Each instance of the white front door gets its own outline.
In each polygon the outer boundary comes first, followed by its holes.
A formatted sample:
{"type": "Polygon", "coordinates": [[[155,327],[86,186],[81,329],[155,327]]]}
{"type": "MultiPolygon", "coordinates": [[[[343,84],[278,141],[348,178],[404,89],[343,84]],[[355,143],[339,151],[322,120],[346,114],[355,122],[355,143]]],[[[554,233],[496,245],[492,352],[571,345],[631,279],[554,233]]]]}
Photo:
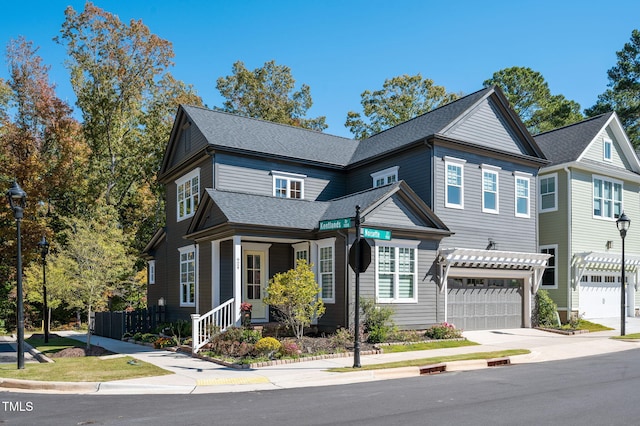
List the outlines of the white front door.
{"type": "Polygon", "coordinates": [[[267,279],[267,266],[265,261],[266,257],[264,251],[249,250],[245,250],[243,262],[243,301],[252,304],[252,321],[267,321],[267,306],[262,299],[266,293],[267,279]]]}

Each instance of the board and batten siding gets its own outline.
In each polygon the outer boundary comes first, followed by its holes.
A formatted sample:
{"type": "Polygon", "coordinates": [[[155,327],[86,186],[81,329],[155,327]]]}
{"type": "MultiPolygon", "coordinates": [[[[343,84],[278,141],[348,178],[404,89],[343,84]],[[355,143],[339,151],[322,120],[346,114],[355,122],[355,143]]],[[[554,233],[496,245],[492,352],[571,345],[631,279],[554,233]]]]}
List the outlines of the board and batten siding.
{"type": "Polygon", "coordinates": [[[348,185],[347,189],[348,193],[353,193],[372,188],[374,183],[371,174],[396,166],[398,167],[398,180],[404,180],[419,197],[430,206],[431,192],[431,147],[425,144],[422,144],[418,146],[408,150],[386,156],[372,164],[368,164],[349,171],[348,178],[348,185]]]}
{"type": "Polygon", "coordinates": [[[338,171],[332,171],[313,167],[297,165],[289,163],[281,163],[255,158],[216,153],[215,158],[215,179],[216,189],[230,191],[235,191],[269,196],[273,196],[273,171],[304,175],[304,199],[324,201],[344,195],[344,179],[338,171]]]}
{"type": "Polygon", "coordinates": [[[620,146],[613,133],[608,126],[595,138],[586,151],[583,158],[591,160],[611,166],[621,168],[630,169],[629,163],[625,156],[621,152],[620,146]],[[605,138],[612,141],[611,161],[604,160],[604,142],[605,138]]]}
{"type": "Polygon", "coordinates": [[[511,130],[511,126],[507,123],[502,114],[490,98],[480,104],[477,108],[458,124],[444,133],[446,136],[500,150],[517,154],[521,154],[526,151],[523,146],[519,141],[518,136],[511,130]]]}
{"type": "Polygon", "coordinates": [[[190,125],[186,127],[182,126],[177,131],[175,147],[171,159],[171,164],[169,164],[169,169],[183,162],[184,160],[208,145],[207,140],[197,127],[198,126],[190,125]]]}
{"type": "MultiPolygon", "coordinates": [[[[567,173],[563,170],[557,170],[556,177],[557,211],[538,212],[539,246],[557,245],[556,258],[556,266],[557,288],[542,288],[548,291],[551,296],[561,310],[568,308],[568,292],[567,288],[571,285],[571,256],[569,252],[568,241],[569,218],[568,213],[569,201],[567,191],[567,173]]],[[[538,178],[540,179],[550,175],[542,169],[538,178]]]]}
{"type": "Polygon", "coordinates": [[[537,206],[537,168],[520,165],[488,157],[468,153],[445,147],[436,147],[434,166],[435,170],[434,177],[434,210],[438,217],[456,234],[443,240],[441,246],[448,248],[469,248],[486,249],[491,238],[497,245],[496,249],[504,251],[537,252],[537,228],[536,224],[537,206]],[[466,160],[463,169],[463,209],[445,207],[446,178],[445,171],[445,156],[466,160]],[[482,164],[499,167],[498,176],[498,214],[482,212],[482,164]],[[515,217],[515,172],[530,173],[529,186],[530,218],[515,217]]]}

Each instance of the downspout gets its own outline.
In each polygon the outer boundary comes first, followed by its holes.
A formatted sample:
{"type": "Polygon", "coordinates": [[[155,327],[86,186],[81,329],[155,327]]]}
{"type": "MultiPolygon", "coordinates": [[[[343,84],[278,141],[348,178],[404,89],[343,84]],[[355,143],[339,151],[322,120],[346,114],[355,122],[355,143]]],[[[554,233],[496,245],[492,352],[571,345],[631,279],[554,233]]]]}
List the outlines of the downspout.
{"type": "MultiPolygon", "coordinates": [[[[573,272],[572,238],[572,204],[571,181],[571,171],[569,167],[565,165],[564,170],[566,174],[567,184],[567,228],[568,232],[567,239],[567,265],[568,269],[567,273],[568,279],[567,284],[567,317],[567,322],[570,318],[572,310],[572,295],[571,295],[573,272]]],[[[578,289],[579,283],[576,283],[576,287],[578,289]]]]}
{"type": "Polygon", "coordinates": [[[341,236],[344,240],[345,244],[344,263],[344,284],[345,298],[344,296],[345,304],[344,308],[345,316],[345,324],[344,326],[348,331],[349,327],[350,318],[349,311],[349,259],[349,246],[348,235],[341,231],[337,231],[337,234],[341,236]]]}

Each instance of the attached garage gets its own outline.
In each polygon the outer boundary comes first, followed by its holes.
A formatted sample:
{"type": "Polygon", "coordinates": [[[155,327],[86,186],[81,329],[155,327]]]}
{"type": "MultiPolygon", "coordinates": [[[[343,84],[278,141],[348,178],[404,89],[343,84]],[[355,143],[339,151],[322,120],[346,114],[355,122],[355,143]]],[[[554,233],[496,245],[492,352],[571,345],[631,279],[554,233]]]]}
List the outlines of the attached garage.
{"type": "Polygon", "coordinates": [[[447,321],[464,330],[519,328],[523,326],[523,279],[505,279],[449,278],[447,299],[448,307],[448,317],[447,321]]]}
{"type": "Polygon", "coordinates": [[[619,316],[621,303],[620,294],[620,278],[609,274],[595,273],[586,273],[582,278],[579,291],[580,309],[580,314],[587,318],[603,318],[619,316]]]}
{"type": "Polygon", "coordinates": [[[441,289],[446,295],[446,321],[452,323],[458,328],[466,330],[499,329],[529,327],[531,323],[531,295],[536,291],[550,255],[537,253],[505,252],[501,250],[459,249],[443,249],[439,253],[440,281],[441,289]]]}
{"type": "MultiPolygon", "coordinates": [[[[621,288],[621,269],[622,259],[620,254],[607,252],[601,253],[593,252],[575,254],[573,259],[574,269],[574,282],[579,283],[578,290],[578,307],[573,309],[585,318],[597,318],[620,317],[621,298],[620,294],[621,288]]],[[[637,276],[640,265],[640,257],[632,255],[625,255],[627,291],[626,299],[627,315],[635,316],[635,287],[638,282],[637,276]]]]}

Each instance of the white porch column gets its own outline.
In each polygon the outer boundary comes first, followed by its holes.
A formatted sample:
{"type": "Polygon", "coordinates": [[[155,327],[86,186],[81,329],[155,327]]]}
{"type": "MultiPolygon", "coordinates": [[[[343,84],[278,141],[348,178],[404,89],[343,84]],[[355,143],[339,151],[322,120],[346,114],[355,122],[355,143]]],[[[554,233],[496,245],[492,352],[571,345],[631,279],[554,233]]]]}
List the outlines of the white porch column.
{"type": "Polygon", "coordinates": [[[241,237],[237,235],[233,237],[233,256],[234,262],[233,285],[233,295],[235,302],[235,306],[234,319],[236,324],[240,324],[240,304],[242,301],[242,262],[241,255],[242,257],[241,237]]]}
{"type": "Polygon", "coordinates": [[[211,304],[212,309],[220,305],[221,302],[220,297],[220,241],[216,240],[211,242],[211,267],[212,283],[211,281],[212,297],[211,304]]]}
{"type": "Polygon", "coordinates": [[[535,272],[533,271],[528,277],[524,279],[523,300],[524,307],[523,308],[524,312],[523,325],[524,328],[531,328],[532,301],[532,297],[533,283],[535,272]]]}
{"type": "Polygon", "coordinates": [[[634,273],[629,273],[627,279],[628,279],[626,299],[627,313],[626,315],[629,317],[635,317],[635,288],[637,281],[637,271],[633,272],[634,273]]]}

